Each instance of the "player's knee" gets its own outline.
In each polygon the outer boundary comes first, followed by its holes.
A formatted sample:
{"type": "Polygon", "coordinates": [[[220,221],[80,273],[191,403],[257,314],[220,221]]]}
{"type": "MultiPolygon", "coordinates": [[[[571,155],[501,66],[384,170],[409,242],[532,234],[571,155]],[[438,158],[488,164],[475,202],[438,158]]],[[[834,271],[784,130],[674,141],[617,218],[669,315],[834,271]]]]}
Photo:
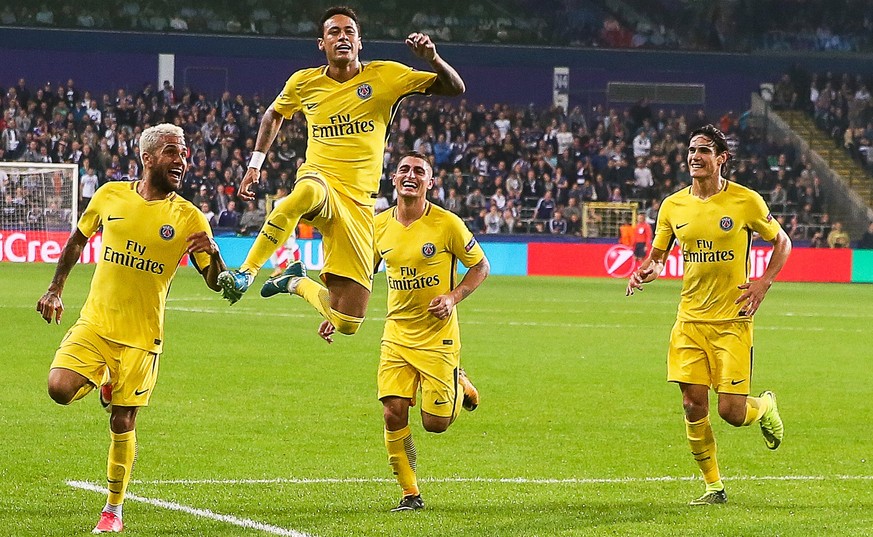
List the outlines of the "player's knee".
{"type": "Polygon", "coordinates": [[[297,183],[291,195],[287,197],[281,202],[280,207],[287,205],[298,205],[305,209],[304,213],[319,208],[323,203],[326,197],[325,186],[319,182],[314,180],[302,180],[297,183]]]}
{"type": "Polygon", "coordinates": [[[110,427],[111,431],[117,434],[122,434],[131,431],[135,429],[136,413],[136,407],[113,407],[112,413],[110,417],[110,427]]]}
{"type": "Polygon", "coordinates": [[[719,404],[718,412],[720,417],[726,422],[733,426],[738,427],[743,426],[745,419],[745,407],[729,404],[719,404]]]}
{"type": "Polygon", "coordinates": [[[75,395],[75,391],[71,391],[65,386],[61,385],[58,383],[54,383],[50,380],[48,384],[48,393],[51,399],[61,405],[67,405],[71,403],[75,395]]]}
{"type": "Polygon", "coordinates": [[[422,415],[422,424],[425,431],[433,433],[443,433],[448,429],[451,422],[449,418],[443,418],[426,415],[422,415]]]}

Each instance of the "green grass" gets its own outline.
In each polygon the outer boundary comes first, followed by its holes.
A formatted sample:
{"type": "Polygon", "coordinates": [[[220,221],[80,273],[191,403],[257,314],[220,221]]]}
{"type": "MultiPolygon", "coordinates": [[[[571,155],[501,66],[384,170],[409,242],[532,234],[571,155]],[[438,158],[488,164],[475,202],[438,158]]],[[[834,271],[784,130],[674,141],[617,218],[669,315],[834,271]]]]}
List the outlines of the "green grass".
{"type": "MultiPolygon", "coordinates": [[[[667,338],[678,298],[678,282],[660,281],[628,299],[621,280],[493,277],[461,307],[465,367],[483,396],[478,411],[464,414],[444,435],[425,434],[416,420],[412,425],[419,453],[419,476],[428,509],[420,513],[388,513],[400,496],[383,452],[381,406],[375,398],[375,374],[385,298],[383,280],[378,278],[368,318],[358,335],[327,345],[316,337],[317,315],[299,298],[260,299],[255,291],[231,308],[207,290],[193,270],[182,269],[170,292],[165,350],[156,394],[138,419],[139,454],[130,493],[319,536],[409,536],[760,535],[873,535],[873,451],[870,355],[873,286],[776,284],[757,317],[754,390],[774,389],[787,430],[784,444],[776,453],[766,450],[757,427],[739,430],[713,419],[730,504],[711,508],[690,508],[685,504],[703,490],[684,437],[678,388],[664,381],[667,338]],[[233,480],[278,479],[267,483],[237,483],[233,480]]],[[[70,536],[89,532],[105,500],[102,494],[69,487],[67,479],[104,485],[108,419],[93,395],[67,408],[54,404],[45,393],[45,376],[55,348],[85,299],[92,267],[77,266],[67,285],[63,326],[46,325],[34,310],[55,267],[0,264],[5,297],[0,302],[4,372],[0,394],[0,536],[70,536]]],[[[124,511],[129,535],[255,536],[269,533],[130,500],[124,511]]]]}

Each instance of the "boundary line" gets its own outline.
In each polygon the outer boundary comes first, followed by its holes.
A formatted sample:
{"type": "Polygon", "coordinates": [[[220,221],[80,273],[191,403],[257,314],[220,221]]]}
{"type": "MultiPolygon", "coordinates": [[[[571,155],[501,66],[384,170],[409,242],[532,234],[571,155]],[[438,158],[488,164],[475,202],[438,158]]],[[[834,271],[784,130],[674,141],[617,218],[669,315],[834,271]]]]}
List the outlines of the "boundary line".
{"type": "MultiPolygon", "coordinates": [[[[159,499],[149,498],[127,493],[124,499],[135,501],[170,510],[177,511],[199,517],[226,523],[248,529],[260,530],[268,533],[285,537],[314,537],[309,534],[301,532],[230,515],[220,514],[207,509],[195,508],[172,502],[159,499]]],[[[65,483],[74,488],[107,494],[107,488],[87,482],[69,480],[65,483]]]]}
{"type": "MultiPolygon", "coordinates": [[[[507,478],[463,477],[423,478],[419,480],[423,483],[475,483],[557,485],[615,484],[661,482],[677,482],[700,481],[700,476],[658,476],[654,477],[594,478],[529,478],[519,477],[507,478]]],[[[138,480],[131,480],[131,484],[150,485],[244,485],[267,484],[364,484],[395,483],[394,478],[269,478],[267,479],[198,479],[138,480]]],[[[873,481],[873,475],[807,475],[761,476],[748,475],[728,477],[726,481],[797,481],[801,482],[816,481],[873,481]]],[[[85,484],[92,487],[97,487],[93,483],[75,482],[85,484]]]]}

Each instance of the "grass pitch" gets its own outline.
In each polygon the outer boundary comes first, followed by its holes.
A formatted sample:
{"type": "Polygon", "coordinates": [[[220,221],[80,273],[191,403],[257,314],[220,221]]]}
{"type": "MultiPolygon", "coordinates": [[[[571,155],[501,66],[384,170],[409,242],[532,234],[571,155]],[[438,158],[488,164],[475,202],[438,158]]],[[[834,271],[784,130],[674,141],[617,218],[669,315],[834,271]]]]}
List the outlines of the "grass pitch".
{"type": "MultiPolygon", "coordinates": [[[[685,440],[678,388],[664,381],[667,338],[675,316],[679,282],[661,281],[626,299],[623,280],[492,277],[461,307],[463,364],[482,395],[482,404],[441,435],[426,434],[414,419],[413,432],[419,454],[419,479],[428,509],[419,513],[388,513],[399,498],[382,443],[381,406],[375,398],[375,375],[385,298],[384,280],[378,277],[368,319],[354,338],[341,337],[330,347],[316,337],[317,315],[299,298],[260,299],[255,289],[232,308],[207,289],[193,270],[181,268],[168,299],[166,343],[156,395],[138,419],[139,454],[124,516],[128,535],[456,536],[719,535],[873,535],[873,392],[870,357],[873,286],[776,283],[757,317],[753,390],[774,389],[786,424],[786,440],[776,453],[766,450],[757,427],[738,429],[713,419],[730,504],[693,509],[686,504],[703,489],[685,440]]],[[[87,488],[104,486],[109,424],[94,395],[66,408],[53,404],[44,391],[47,368],[64,331],[75,321],[94,268],[78,265],[67,283],[63,326],[47,326],[34,310],[54,271],[54,266],[2,264],[3,298],[0,302],[4,365],[0,409],[0,536],[66,536],[88,534],[106,497],[87,488]]]]}

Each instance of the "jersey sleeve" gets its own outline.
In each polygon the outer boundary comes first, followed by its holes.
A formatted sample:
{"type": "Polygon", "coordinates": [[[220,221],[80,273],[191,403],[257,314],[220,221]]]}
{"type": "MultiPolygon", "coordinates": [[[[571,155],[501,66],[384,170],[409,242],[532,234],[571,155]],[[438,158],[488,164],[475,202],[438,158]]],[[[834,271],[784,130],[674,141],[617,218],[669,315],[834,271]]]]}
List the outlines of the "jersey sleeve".
{"type": "Polygon", "coordinates": [[[284,85],[283,89],[272,104],[273,109],[282,115],[286,119],[290,119],[301,107],[300,97],[297,92],[297,88],[300,78],[300,70],[291,75],[284,85]]]}
{"type": "Polygon", "coordinates": [[[78,230],[86,237],[91,237],[102,224],[102,212],[107,200],[110,188],[103,187],[97,189],[87,207],[79,219],[77,226],[78,230]]]}
{"type": "Polygon", "coordinates": [[[756,192],[752,192],[751,198],[747,204],[748,212],[747,227],[756,232],[766,241],[772,241],[779,233],[781,226],[772,215],[761,195],[756,192]]]}
{"type": "MultiPolygon", "coordinates": [[[[188,232],[189,235],[200,231],[205,231],[209,237],[213,236],[211,228],[204,214],[200,211],[192,211],[193,217],[191,220],[191,226],[188,232]]],[[[197,252],[189,255],[190,260],[197,270],[201,272],[211,263],[211,257],[208,253],[202,252],[197,252]]]]}
{"type": "Polygon", "coordinates": [[[425,93],[437,78],[436,74],[432,72],[420,71],[406,65],[397,62],[385,61],[382,67],[384,71],[382,78],[393,86],[396,93],[401,96],[413,93],[425,93]]]}
{"type": "Polygon", "coordinates": [[[485,256],[484,252],[476,239],[460,218],[453,214],[449,214],[446,229],[448,236],[447,245],[449,250],[465,267],[469,268],[479,263],[485,256]]]}
{"type": "Polygon", "coordinates": [[[664,251],[669,251],[673,242],[674,234],[670,220],[670,208],[672,205],[665,200],[660,209],[658,215],[655,234],[652,243],[653,248],[664,251]]]}

